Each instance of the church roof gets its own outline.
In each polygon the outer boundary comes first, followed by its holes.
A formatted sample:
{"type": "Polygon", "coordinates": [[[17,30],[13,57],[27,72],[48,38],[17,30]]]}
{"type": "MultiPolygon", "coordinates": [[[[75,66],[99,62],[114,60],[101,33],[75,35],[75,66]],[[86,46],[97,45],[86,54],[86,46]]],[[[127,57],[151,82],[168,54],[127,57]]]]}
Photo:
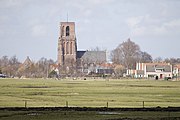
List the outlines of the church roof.
{"type": "Polygon", "coordinates": [[[83,61],[90,63],[101,63],[106,62],[106,51],[77,51],[77,58],[79,58],[83,59],[83,61]]]}

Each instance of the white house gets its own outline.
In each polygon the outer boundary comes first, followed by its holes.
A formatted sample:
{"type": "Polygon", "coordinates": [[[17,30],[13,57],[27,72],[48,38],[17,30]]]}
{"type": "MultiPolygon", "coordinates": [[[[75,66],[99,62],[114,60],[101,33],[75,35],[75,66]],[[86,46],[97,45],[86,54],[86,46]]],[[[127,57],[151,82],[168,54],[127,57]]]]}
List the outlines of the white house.
{"type": "Polygon", "coordinates": [[[140,71],[135,75],[138,77],[150,78],[158,76],[157,77],[157,78],[162,79],[164,79],[166,77],[172,78],[172,70],[173,72],[172,67],[172,65],[168,63],[137,63],[136,68],[137,71],[140,71]]]}
{"type": "Polygon", "coordinates": [[[173,69],[173,73],[175,77],[179,78],[180,76],[180,64],[175,64],[177,65],[174,65],[173,69]]]}
{"type": "Polygon", "coordinates": [[[172,65],[169,63],[136,63],[136,69],[134,73],[134,77],[137,78],[155,78],[155,77],[159,79],[163,79],[167,77],[170,78],[172,78],[173,74],[173,72],[172,65]]]}

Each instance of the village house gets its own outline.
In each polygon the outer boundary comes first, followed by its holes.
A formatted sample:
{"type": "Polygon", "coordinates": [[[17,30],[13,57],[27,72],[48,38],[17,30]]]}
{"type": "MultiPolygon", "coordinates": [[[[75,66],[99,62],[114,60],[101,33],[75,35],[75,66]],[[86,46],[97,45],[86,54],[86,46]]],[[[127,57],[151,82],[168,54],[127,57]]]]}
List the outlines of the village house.
{"type": "Polygon", "coordinates": [[[173,73],[174,77],[179,78],[180,76],[180,64],[177,64],[173,66],[173,73]]]}
{"type": "Polygon", "coordinates": [[[114,65],[110,63],[102,63],[104,64],[97,65],[96,69],[96,73],[107,75],[112,75],[114,72],[114,65]]]}
{"type": "Polygon", "coordinates": [[[173,69],[171,64],[169,63],[136,63],[136,70],[127,70],[127,75],[129,75],[136,78],[149,78],[164,79],[169,79],[173,77],[173,69]]]}

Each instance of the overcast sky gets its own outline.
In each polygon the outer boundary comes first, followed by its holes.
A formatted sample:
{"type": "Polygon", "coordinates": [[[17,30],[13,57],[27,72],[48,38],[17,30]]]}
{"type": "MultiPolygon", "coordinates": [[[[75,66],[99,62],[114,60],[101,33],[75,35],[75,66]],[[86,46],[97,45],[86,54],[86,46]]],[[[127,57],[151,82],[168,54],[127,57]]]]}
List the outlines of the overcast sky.
{"type": "Polygon", "coordinates": [[[141,50],[147,52],[152,55],[153,58],[160,57],[164,58],[171,57],[180,58],[180,0],[0,0],[0,57],[6,55],[10,57],[16,55],[22,62],[28,55],[32,60],[36,61],[43,57],[50,59],[50,58],[56,61],[57,57],[57,47],[59,32],[59,23],[67,20],[67,12],[69,21],[76,23],[76,34],[78,45],[78,50],[87,50],[98,46],[102,49],[106,49],[109,51],[115,48],[124,41],[125,41],[129,38],[140,46],[141,50]]]}

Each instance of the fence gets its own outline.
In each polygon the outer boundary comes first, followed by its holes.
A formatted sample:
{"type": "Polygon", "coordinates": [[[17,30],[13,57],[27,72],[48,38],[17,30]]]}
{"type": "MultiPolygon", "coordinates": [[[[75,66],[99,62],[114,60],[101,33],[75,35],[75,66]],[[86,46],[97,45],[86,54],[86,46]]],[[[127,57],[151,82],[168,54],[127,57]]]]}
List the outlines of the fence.
{"type": "Polygon", "coordinates": [[[39,101],[40,102],[29,100],[25,100],[21,101],[17,101],[13,102],[15,104],[7,104],[5,105],[1,104],[0,107],[26,107],[24,108],[33,107],[98,107],[115,108],[144,108],[161,107],[180,107],[180,102],[175,103],[170,101],[166,102],[162,101],[138,101],[134,102],[126,101],[115,102],[111,101],[98,102],[87,102],[69,101],[54,102],[50,102],[44,101],[45,102],[39,101]]]}

